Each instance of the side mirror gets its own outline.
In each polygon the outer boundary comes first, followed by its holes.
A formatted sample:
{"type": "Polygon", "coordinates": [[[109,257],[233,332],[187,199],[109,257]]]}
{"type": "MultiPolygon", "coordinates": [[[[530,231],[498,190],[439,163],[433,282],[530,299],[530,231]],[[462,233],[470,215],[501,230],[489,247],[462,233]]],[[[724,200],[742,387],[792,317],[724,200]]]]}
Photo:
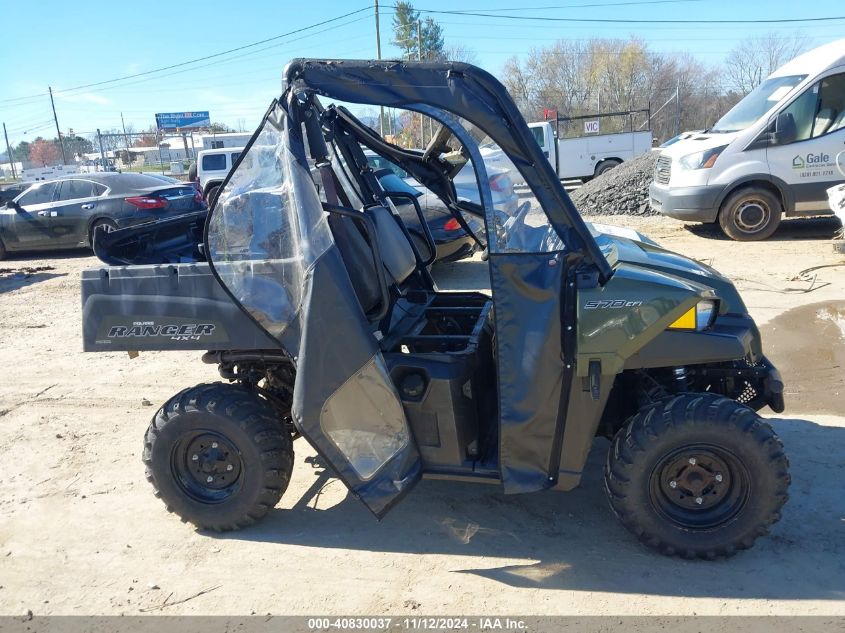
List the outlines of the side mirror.
{"type": "Polygon", "coordinates": [[[778,145],[788,144],[794,141],[797,136],[797,128],[792,113],[784,112],[779,113],[774,121],[774,130],[772,131],[771,138],[772,143],[778,145]]]}

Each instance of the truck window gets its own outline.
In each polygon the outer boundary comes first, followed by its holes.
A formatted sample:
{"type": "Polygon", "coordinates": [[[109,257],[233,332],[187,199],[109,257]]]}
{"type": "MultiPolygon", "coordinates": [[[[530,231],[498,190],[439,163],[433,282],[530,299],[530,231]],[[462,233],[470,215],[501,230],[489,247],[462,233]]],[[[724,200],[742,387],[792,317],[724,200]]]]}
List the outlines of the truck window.
{"type": "Polygon", "coordinates": [[[845,73],[828,77],[814,84],[789,105],[783,112],[792,114],[796,125],[797,133],[794,143],[818,137],[845,127],[845,73]]]}
{"type": "Polygon", "coordinates": [[[530,128],[533,135],[541,148],[544,148],[544,131],[542,127],[534,127],[530,128]]]}
{"type": "Polygon", "coordinates": [[[227,169],[226,162],[226,155],[221,153],[222,154],[211,154],[203,156],[202,161],[202,169],[208,171],[223,171],[227,169]]]}

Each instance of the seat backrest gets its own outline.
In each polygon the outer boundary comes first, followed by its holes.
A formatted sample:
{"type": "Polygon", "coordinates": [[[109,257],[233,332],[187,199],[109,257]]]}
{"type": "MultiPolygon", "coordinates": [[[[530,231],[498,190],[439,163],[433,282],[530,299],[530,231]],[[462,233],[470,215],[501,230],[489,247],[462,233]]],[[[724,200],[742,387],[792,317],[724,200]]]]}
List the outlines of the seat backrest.
{"type": "Polygon", "coordinates": [[[332,213],[328,213],[328,222],[336,244],[340,252],[358,300],[365,315],[369,315],[381,302],[382,296],[371,248],[352,218],[332,213]]]}
{"type": "Polygon", "coordinates": [[[845,127],[845,107],[834,120],[831,126],[829,127],[828,132],[836,131],[845,127]]]}
{"type": "Polygon", "coordinates": [[[369,208],[365,212],[372,220],[376,227],[378,246],[385,268],[393,283],[400,285],[416,270],[417,262],[412,246],[391,212],[386,207],[378,206],[369,208]]]}
{"type": "Polygon", "coordinates": [[[835,118],[835,111],[829,107],[824,109],[820,110],[816,116],[813,131],[813,137],[819,136],[827,132],[835,118]]]}

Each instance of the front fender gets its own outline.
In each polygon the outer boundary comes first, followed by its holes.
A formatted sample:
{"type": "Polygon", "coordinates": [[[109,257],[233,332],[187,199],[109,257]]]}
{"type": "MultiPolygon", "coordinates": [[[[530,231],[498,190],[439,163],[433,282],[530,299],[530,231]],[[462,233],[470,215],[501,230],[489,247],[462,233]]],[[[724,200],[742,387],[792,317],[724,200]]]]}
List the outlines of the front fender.
{"type": "Polygon", "coordinates": [[[602,287],[580,289],[578,296],[578,319],[577,376],[588,376],[590,361],[600,361],[602,374],[616,374],[623,370],[626,361],[663,332],[679,317],[702,299],[716,299],[715,293],[710,287],[663,272],[623,263],[617,266],[611,279],[602,287]]]}

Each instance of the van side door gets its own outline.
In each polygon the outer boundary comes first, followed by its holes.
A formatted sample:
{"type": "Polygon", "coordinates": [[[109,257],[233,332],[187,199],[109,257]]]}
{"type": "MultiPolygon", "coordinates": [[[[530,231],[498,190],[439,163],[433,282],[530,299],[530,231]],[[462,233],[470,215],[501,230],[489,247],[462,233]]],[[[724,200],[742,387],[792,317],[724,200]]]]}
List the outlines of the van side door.
{"type": "Polygon", "coordinates": [[[826,76],[810,86],[777,114],[770,122],[771,137],[767,147],[767,159],[772,176],[788,184],[792,190],[795,204],[794,215],[809,214],[830,211],[826,190],[839,183],[845,178],[837,167],[837,161],[845,167],[845,68],[839,72],[826,76]]]}

